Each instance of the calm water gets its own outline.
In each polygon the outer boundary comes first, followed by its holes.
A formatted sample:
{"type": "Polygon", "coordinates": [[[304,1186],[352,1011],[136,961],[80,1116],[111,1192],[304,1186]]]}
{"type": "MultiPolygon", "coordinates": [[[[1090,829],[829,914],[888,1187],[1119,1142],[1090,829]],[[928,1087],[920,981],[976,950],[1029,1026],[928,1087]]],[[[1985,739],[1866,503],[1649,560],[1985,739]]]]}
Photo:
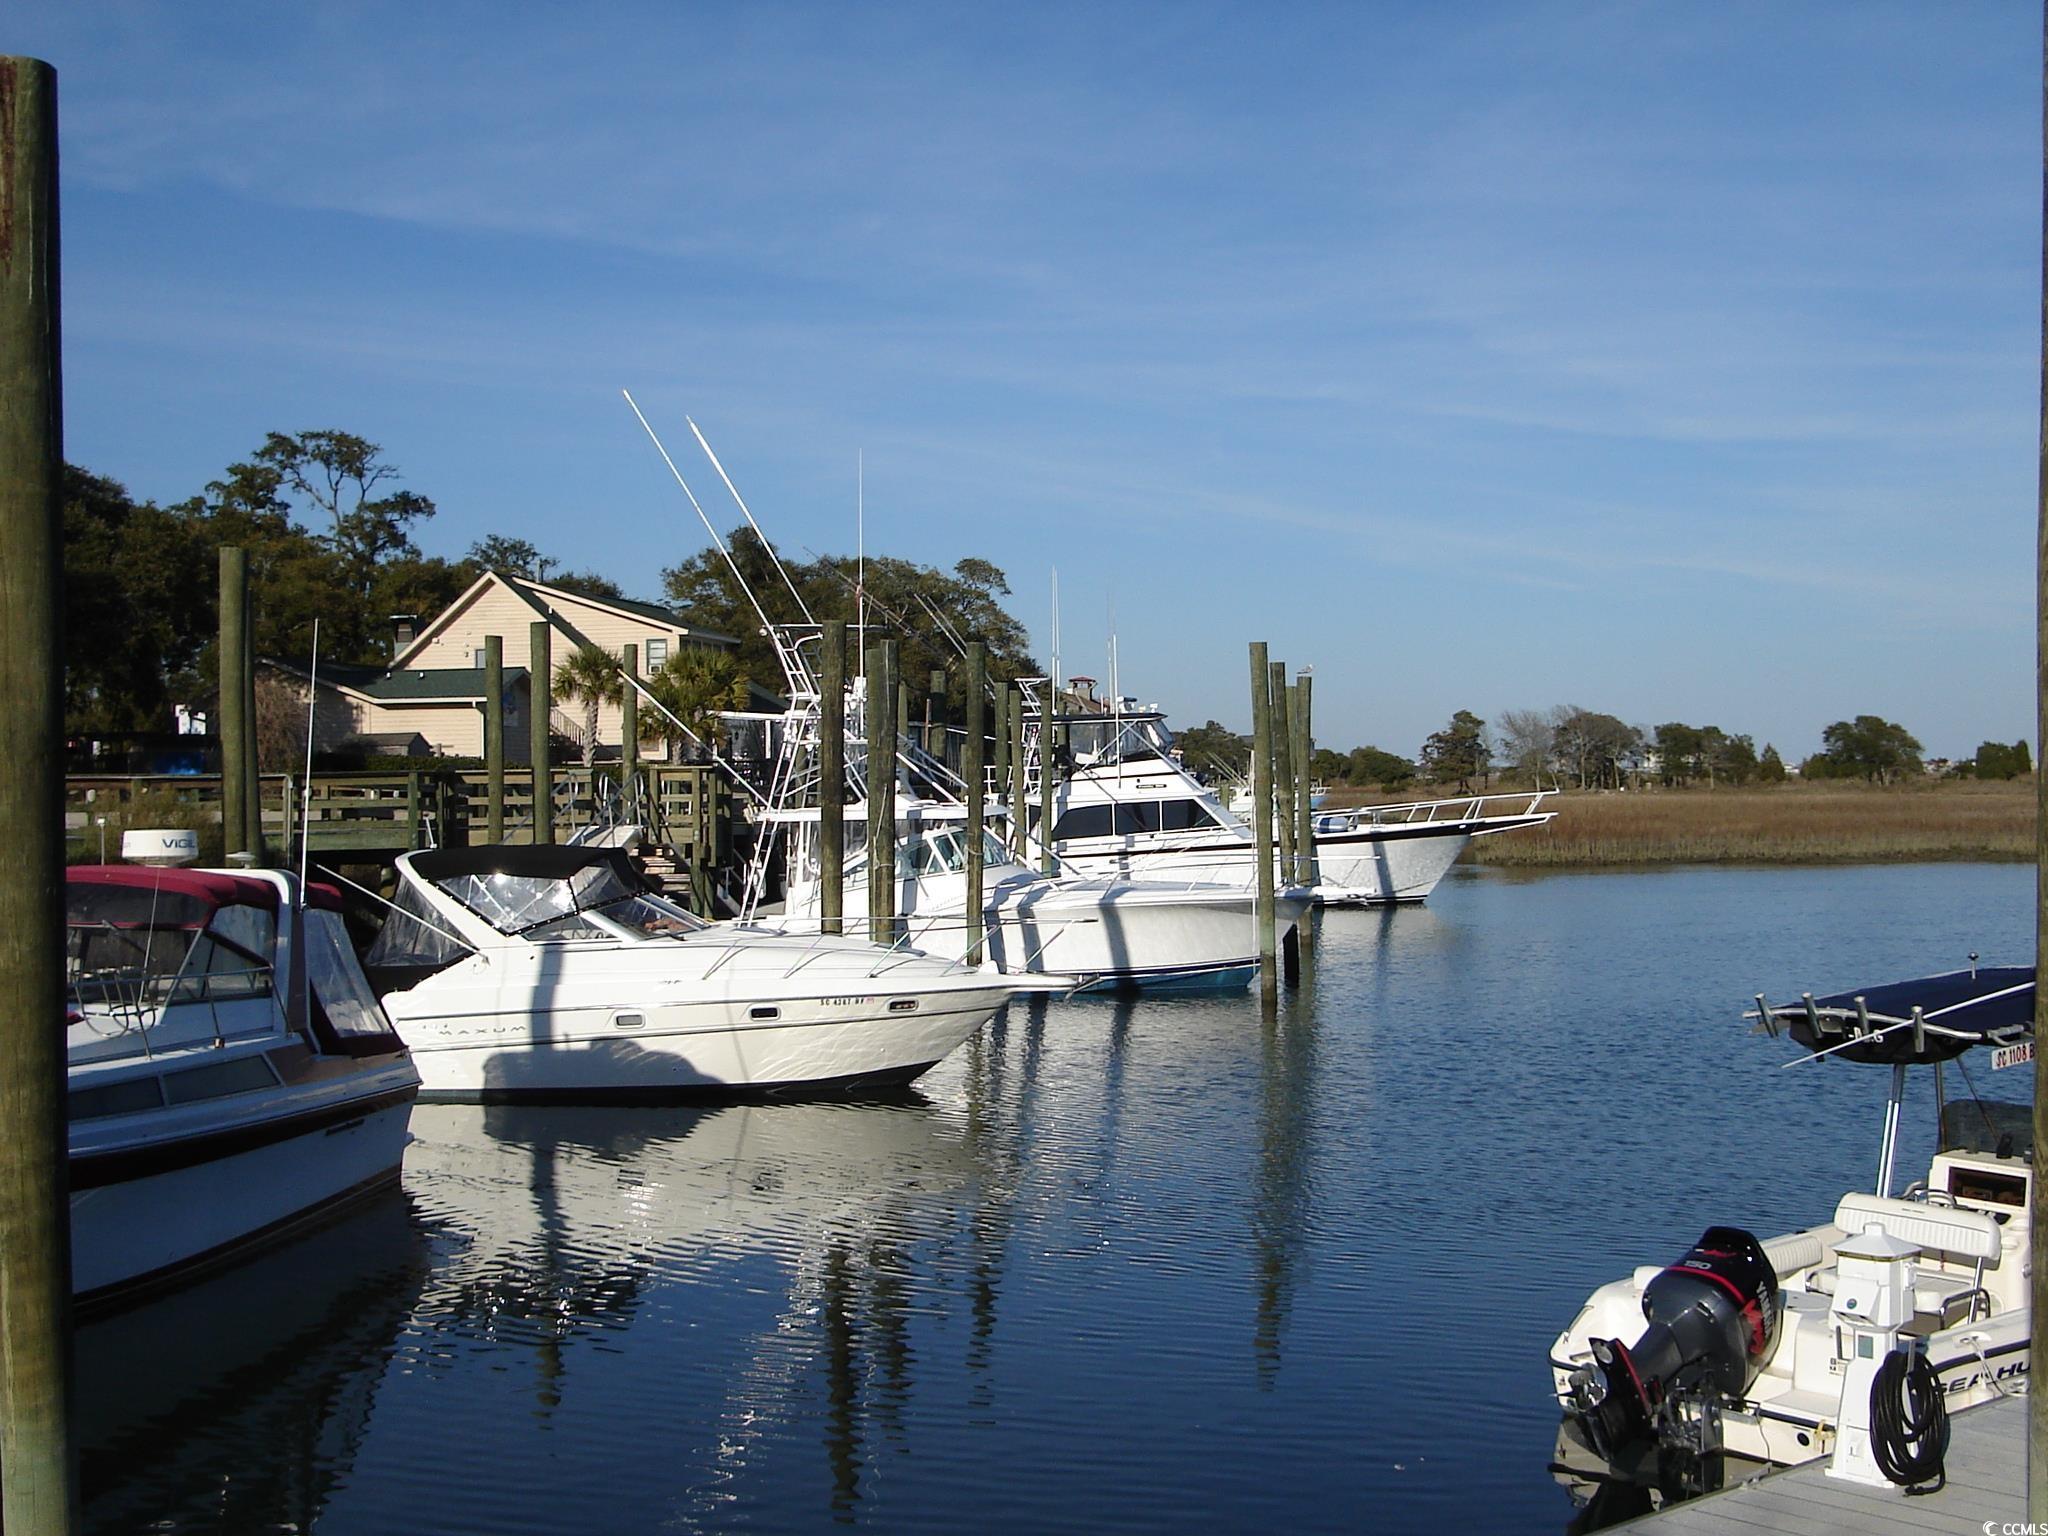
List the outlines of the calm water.
{"type": "MultiPolygon", "coordinates": [[[[1702,870],[1519,880],[1461,870],[1423,910],[1324,914],[1315,978],[1264,1024],[1255,998],[1012,1007],[898,1104],[675,1111],[421,1107],[403,1190],[318,1235],[81,1336],[86,1491],[94,1529],[518,1532],[905,1530],[1561,1530],[1573,1511],[1546,1469],[1555,1431],[1545,1348],[1594,1284],[1679,1253],[1714,1220],[1779,1232],[1820,1218],[1874,1171],[1883,1074],[1840,1064],[1783,1070],[1788,1044],[1748,1036],[1738,1016],[1753,992],[1821,991],[2031,953],[2032,869],[1945,865],[1837,870],[1702,870]]],[[[1924,1165],[1933,1138],[1927,1104],[1911,1116],[1902,1162],[1924,1165]]],[[[1974,1072],[1992,1096],[2024,1097],[2023,1073],[1974,1072]]]]}

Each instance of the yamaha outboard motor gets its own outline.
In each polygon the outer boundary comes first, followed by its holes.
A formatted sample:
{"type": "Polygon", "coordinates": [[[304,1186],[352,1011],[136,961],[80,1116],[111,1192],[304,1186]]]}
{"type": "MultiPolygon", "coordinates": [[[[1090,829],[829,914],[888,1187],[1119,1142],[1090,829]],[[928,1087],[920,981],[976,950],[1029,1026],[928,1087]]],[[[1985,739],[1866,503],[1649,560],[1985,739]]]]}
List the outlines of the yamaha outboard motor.
{"type": "Polygon", "coordinates": [[[1643,1290],[1642,1307],[1649,1325],[1632,1347],[1619,1339],[1593,1340],[1594,1362],[1571,1375],[1572,1405],[1594,1450],[1611,1463],[1635,1456],[1655,1437],[1657,1410],[1671,1396],[1704,1389],[1727,1399],[1740,1398],[1776,1345],[1781,1319],[1780,1293],[1773,1266],[1755,1236],[1739,1228],[1711,1227],[1685,1257],[1656,1276],[1643,1290]]]}

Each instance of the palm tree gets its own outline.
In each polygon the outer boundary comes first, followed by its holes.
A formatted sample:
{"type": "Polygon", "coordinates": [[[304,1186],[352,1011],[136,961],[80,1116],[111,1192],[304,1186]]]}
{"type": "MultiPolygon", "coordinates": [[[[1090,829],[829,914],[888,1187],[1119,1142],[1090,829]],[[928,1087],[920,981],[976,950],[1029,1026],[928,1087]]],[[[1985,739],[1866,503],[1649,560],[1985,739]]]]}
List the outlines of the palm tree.
{"type": "Polygon", "coordinates": [[[647,688],[662,707],[689,729],[687,735],[665,716],[647,722],[655,733],[666,740],[715,744],[724,737],[717,712],[743,708],[748,700],[748,683],[733,655],[705,647],[692,646],[675,651],[647,680],[647,688]]]}
{"type": "Polygon", "coordinates": [[[582,758],[586,769],[594,763],[597,744],[600,705],[622,702],[624,686],[620,660],[597,645],[583,645],[564,659],[553,674],[553,689],[558,696],[582,701],[584,715],[582,758]]]}

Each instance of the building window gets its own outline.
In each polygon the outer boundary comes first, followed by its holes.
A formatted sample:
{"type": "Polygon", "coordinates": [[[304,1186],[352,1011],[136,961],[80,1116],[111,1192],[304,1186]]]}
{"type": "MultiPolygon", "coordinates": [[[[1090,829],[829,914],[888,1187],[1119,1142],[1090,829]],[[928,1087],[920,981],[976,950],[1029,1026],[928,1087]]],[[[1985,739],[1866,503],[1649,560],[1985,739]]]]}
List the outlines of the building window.
{"type": "Polygon", "coordinates": [[[486,665],[487,655],[486,649],[480,647],[473,650],[472,655],[472,664],[475,669],[480,670],[484,669],[486,665]]]}
{"type": "Polygon", "coordinates": [[[651,672],[661,667],[669,657],[669,639],[651,637],[646,641],[645,654],[646,667],[651,672]]]}

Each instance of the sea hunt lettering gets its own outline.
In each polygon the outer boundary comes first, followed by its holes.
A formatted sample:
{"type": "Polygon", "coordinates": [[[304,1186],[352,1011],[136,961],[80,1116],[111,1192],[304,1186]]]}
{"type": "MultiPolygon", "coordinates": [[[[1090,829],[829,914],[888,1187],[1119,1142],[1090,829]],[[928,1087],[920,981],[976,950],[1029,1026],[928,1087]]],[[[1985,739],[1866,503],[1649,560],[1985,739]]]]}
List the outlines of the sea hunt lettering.
{"type": "Polygon", "coordinates": [[[2029,1362],[2017,1360],[1990,1371],[1975,1370],[1966,1375],[1943,1381],[1944,1394],[1956,1395],[1993,1382],[2006,1381],[2029,1375],[2029,1362]]]}

